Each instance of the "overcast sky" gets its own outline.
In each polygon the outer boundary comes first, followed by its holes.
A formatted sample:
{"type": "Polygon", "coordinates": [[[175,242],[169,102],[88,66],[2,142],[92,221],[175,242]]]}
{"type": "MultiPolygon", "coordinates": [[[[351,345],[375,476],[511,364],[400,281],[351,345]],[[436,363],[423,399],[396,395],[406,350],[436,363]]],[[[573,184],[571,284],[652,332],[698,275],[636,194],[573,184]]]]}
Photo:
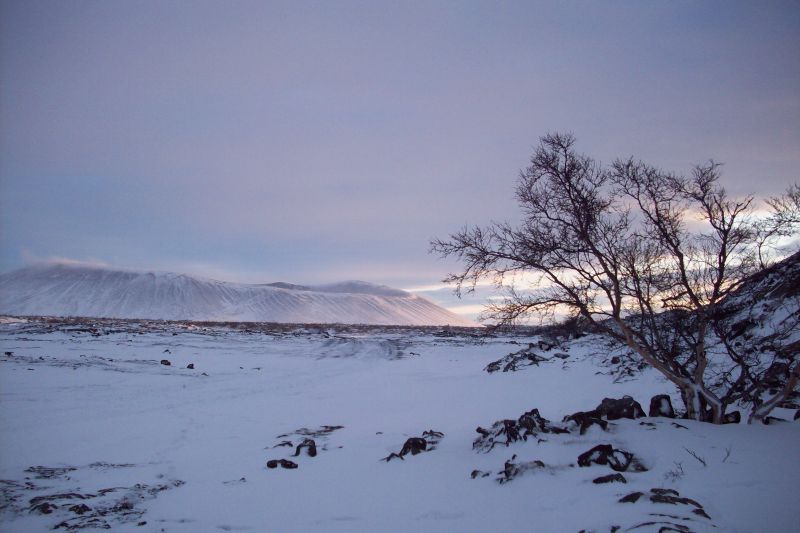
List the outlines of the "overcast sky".
{"type": "Polygon", "coordinates": [[[573,131],[581,150],[606,162],[630,154],[679,172],[710,158],[725,162],[725,183],[733,193],[776,194],[800,177],[800,2],[531,2],[357,2],[3,1],[0,19],[0,272],[20,267],[27,261],[58,257],[142,269],[172,270],[237,281],[316,283],[355,278],[405,288],[433,285],[455,266],[428,254],[428,242],[466,224],[515,218],[514,182],[540,136],[549,131],[573,131]]]}

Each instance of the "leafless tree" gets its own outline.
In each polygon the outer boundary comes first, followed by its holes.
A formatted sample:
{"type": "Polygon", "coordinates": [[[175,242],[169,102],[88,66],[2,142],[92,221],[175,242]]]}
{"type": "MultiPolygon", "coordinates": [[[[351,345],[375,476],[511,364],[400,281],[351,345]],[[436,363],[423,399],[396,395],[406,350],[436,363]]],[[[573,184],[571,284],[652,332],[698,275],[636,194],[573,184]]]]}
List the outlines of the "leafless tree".
{"type": "MultiPolygon", "coordinates": [[[[713,161],[695,167],[688,178],[668,173],[633,159],[617,160],[608,168],[574,150],[575,138],[570,134],[554,133],[542,137],[528,167],[520,173],[516,194],[523,216],[521,224],[495,223],[485,227],[466,227],[444,240],[432,240],[431,249],[443,256],[453,256],[462,261],[463,269],[444,280],[455,285],[457,293],[473,290],[479,280],[489,279],[501,285],[510,280],[533,277],[534,291],[511,291],[504,302],[490,306],[484,317],[505,325],[534,314],[553,315],[556,309],[589,322],[597,330],[625,345],[679,388],[688,418],[722,423],[728,403],[742,399],[745,387],[758,396],[752,385],[756,375],[740,377],[751,361],[724,354],[725,365],[715,359],[720,343],[708,344],[720,325],[718,307],[763,264],[761,250],[775,237],[796,233],[797,185],[787,196],[770,200],[773,214],[766,223],[753,217],[754,198],[731,198],[719,184],[721,166],[713,161]],[[727,371],[729,380],[717,379],[727,371]]],[[[791,360],[787,388],[765,401],[760,395],[756,400],[762,406],[790,393],[800,371],[800,362],[791,360]]]]}

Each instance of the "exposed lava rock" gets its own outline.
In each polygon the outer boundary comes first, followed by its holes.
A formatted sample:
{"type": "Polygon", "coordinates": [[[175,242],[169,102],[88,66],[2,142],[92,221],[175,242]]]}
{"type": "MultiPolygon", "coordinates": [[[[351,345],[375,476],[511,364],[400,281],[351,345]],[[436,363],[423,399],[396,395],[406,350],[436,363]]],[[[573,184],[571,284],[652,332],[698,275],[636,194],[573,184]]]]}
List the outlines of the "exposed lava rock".
{"type": "Polygon", "coordinates": [[[672,531],[689,532],[695,530],[691,526],[691,522],[695,522],[697,517],[702,517],[707,520],[712,520],[700,503],[690,498],[683,497],[674,489],[652,488],[647,496],[642,492],[633,492],[619,499],[619,503],[646,503],[671,505],[679,509],[668,513],[656,512],[650,512],[649,515],[657,519],[633,525],[624,530],[631,531],[649,527],[658,528],[652,530],[662,532],[672,531]]]}
{"type": "Polygon", "coordinates": [[[503,484],[511,481],[518,476],[526,472],[533,470],[541,469],[546,467],[545,463],[539,460],[535,460],[526,462],[515,463],[517,455],[513,455],[511,459],[506,461],[503,469],[498,474],[497,481],[501,484],[503,484]]]}
{"type": "Polygon", "coordinates": [[[615,420],[624,418],[633,419],[644,417],[646,416],[644,411],[639,403],[629,396],[625,396],[620,399],[605,398],[596,409],[597,412],[608,420],[615,420]]]}
{"type": "Polygon", "coordinates": [[[581,436],[593,425],[599,425],[603,431],[607,430],[608,422],[599,417],[597,411],[590,411],[588,412],[577,412],[563,418],[563,422],[573,422],[578,425],[581,436]]]}
{"type": "Polygon", "coordinates": [[[317,448],[314,439],[306,438],[297,446],[293,457],[296,457],[300,455],[302,450],[305,448],[308,456],[313,457],[317,456],[317,448]]]}
{"type": "Polygon", "coordinates": [[[587,467],[593,464],[603,465],[607,465],[617,472],[623,472],[627,471],[642,472],[647,470],[632,453],[619,449],[615,449],[611,444],[600,444],[578,456],[578,463],[580,467],[587,467]]]}
{"type": "Polygon", "coordinates": [[[610,420],[615,420],[623,418],[634,419],[646,416],[640,404],[628,395],[620,399],[604,398],[598,407],[591,411],[580,411],[564,417],[563,422],[574,422],[580,429],[580,434],[584,434],[588,428],[595,424],[600,426],[603,430],[607,430],[607,422],[603,419],[610,420]]]}
{"type": "Polygon", "coordinates": [[[594,484],[603,484],[610,483],[614,482],[627,483],[626,479],[623,475],[619,473],[610,474],[596,478],[593,481],[594,484]]]}
{"type": "Polygon", "coordinates": [[[381,460],[388,462],[395,458],[403,460],[406,455],[411,454],[412,456],[420,453],[434,450],[438,445],[440,440],[444,437],[444,433],[430,429],[424,432],[422,437],[412,437],[407,439],[399,453],[392,453],[381,460]]]}
{"type": "Polygon", "coordinates": [[[537,408],[522,414],[517,420],[508,419],[497,421],[488,429],[479,427],[475,430],[481,435],[473,441],[473,449],[485,453],[490,451],[497,445],[501,444],[507,446],[515,441],[526,440],[530,436],[537,437],[539,433],[568,433],[568,430],[562,427],[552,425],[550,421],[541,416],[537,408]]]}
{"type": "Polygon", "coordinates": [[[675,418],[675,412],[671,403],[670,395],[664,394],[660,394],[651,398],[648,414],[651,417],[660,417],[675,418]]]}
{"type": "MultiPolygon", "coordinates": [[[[514,372],[533,365],[538,366],[540,362],[548,361],[549,359],[533,353],[533,344],[528,348],[515,352],[509,354],[491,363],[484,368],[485,372],[492,373],[497,371],[508,372],[514,372]]],[[[549,344],[548,349],[553,348],[549,344]]]]}
{"type": "Polygon", "coordinates": [[[280,459],[278,460],[269,460],[266,464],[267,468],[271,469],[275,469],[279,466],[286,469],[294,469],[298,468],[298,465],[292,461],[285,459],[280,459]]]}
{"type": "Polygon", "coordinates": [[[161,365],[167,366],[171,366],[171,362],[170,361],[166,359],[162,359],[160,362],[161,365]]]}

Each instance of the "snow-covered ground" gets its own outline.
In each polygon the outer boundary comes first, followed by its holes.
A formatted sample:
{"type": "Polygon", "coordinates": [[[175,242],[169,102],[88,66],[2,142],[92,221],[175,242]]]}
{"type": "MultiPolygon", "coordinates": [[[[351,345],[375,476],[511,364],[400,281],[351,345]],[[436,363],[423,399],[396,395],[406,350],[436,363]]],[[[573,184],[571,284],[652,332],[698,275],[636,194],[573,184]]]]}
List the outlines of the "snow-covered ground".
{"type": "MultiPolygon", "coordinates": [[[[0,367],[0,487],[2,494],[0,529],[11,532],[43,531],[57,526],[109,526],[122,531],[608,531],[615,527],[656,532],[666,521],[694,531],[797,531],[797,481],[800,477],[800,422],[719,426],[662,418],[613,421],[606,432],[594,425],[584,435],[544,433],[482,454],[472,448],[478,426],[489,428],[496,420],[513,419],[534,408],[556,425],[566,414],[594,409],[603,397],[633,396],[647,410],[651,395],[669,393],[678,408],[673,389],[651,370],[622,379],[608,364],[610,350],[593,336],[541,353],[550,359],[516,372],[485,372],[486,365],[537,340],[518,336],[483,337],[434,329],[206,328],[184,324],[100,322],[93,325],[5,321],[0,327],[0,367]],[[648,471],[623,473],[628,483],[595,484],[591,480],[614,472],[608,465],[578,466],[577,457],[599,443],[632,452],[648,471]],[[387,462],[380,460],[430,429],[444,434],[435,450],[387,462]],[[509,471],[535,460],[543,461],[505,483],[497,482],[510,459],[509,471]],[[280,444],[288,440],[295,446],[312,437],[319,451],[315,457],[280,444]],[[266,468],[269,459],[294,460],[297,469],[266,468]],[[618,502],[634,491],[645,493],[635,504],[618,502]],[[659,499],[652,489],[674,489],[659,499]]],[[[793,412],[780,410],[774,414],[791,419],[793,412]]]]}

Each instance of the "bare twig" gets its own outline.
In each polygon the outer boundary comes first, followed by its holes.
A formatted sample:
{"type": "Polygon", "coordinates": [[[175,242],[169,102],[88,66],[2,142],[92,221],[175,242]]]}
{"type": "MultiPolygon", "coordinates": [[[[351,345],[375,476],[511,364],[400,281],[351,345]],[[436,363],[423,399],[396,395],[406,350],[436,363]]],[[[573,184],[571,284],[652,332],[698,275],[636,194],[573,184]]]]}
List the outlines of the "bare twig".
{"type": "Polygon", "coordinates": [[[684,450],[697,460],[705,467],[707,466],[707,463],[705,459],[701,457],[695,452],[685,447],[684,446],[684,450]]]}

